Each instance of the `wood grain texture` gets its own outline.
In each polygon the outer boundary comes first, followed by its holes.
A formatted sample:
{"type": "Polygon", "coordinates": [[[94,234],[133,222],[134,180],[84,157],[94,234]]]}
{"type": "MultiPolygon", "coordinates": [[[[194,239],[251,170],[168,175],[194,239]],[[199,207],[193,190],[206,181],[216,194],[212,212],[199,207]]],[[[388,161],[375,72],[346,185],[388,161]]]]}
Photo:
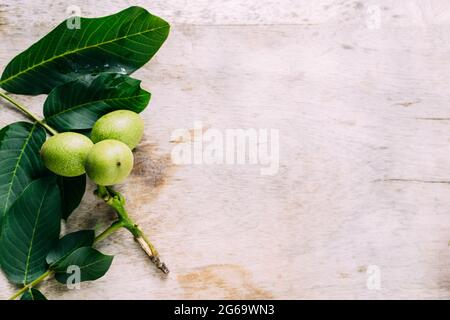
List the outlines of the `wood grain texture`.
{"type": "MultiPolygon", "coordinates": [[[[154,59],[135,75],[153,95],[150,107],[144,114],[146,129],[144,142],[135,152],[137,165],[131,178],[121,189],[128,199],[130,212],[153,240],[172,272],[168,277],[159,274],[124,230],[102,242],[98,248],[116,256],[110,271],[102,280],[82,284],[82,290],[68,290],[53,281],[46,282],[41,289],[50,299],[89,299],[264,298],[311,299],[450,298],[450,161],[450,91],[448,83],[450,72],[450,10],[446,1],[375,1],[381,17],[378,28],[368,28],[368,4],[364,1],[330,0],[306,1],[285,0],[217,1],[101,1],[50,1],[2,0],[0,7],[0,65],[4,66],[12,57],[42,36],[63,19],[67,5],[79,5],[84,15],[93,16],[110,13],[136,3],[169,20],[173,26],[169,39],[154,59]],[[276,176],[261,176],[257,165],[173,165],[170,156],[174,143],[170,141],[171,131],[180,128],[192,128],[196,119],[213,128],[272,128],[280,130],[280,170],[276,176]],[[375,264],[381,269],[381,290],[368,290],[366,269],[375,264]]],[[[92,195],[93,186],[89,190],[82,204],[65,226],[66,230],[107,227],[113,214],[92,195]]],[[[0,126],[23,117],[2,102],[0,126]]],[[[17,97],[39,114],[44,97],[17,97]]],[[[0,294],[4,299],[14,290],[1,275],[0,294]]]]}

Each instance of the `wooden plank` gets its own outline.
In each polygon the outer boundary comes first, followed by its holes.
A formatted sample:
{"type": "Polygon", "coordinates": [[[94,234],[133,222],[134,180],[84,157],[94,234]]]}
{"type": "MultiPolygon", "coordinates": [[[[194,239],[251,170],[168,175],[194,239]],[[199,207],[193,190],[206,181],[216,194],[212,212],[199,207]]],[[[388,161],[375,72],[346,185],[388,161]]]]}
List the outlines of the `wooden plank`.
{"type": "MultiPolygon", "coordinates": [[[[126,194],[132,214],[156,244],[172,272],[167,278],[157,272],[125,231],[101,244],[100,249],[116,256],[110,272],[101,280],[82,285],[82,290],[68,290],[50,280],[41,288],[50,298],[72,299],[117,298],[161,299],[181,298],[449,298],[450,191],[449,87],[446,80],[450,72],[450,32],[447,27],[450,21],[444,1],[380,1],[381,25],[368,25],[368,7],[361,2],[341,1],[200,1],[191,5],[175,0],[156,2],[153,11],[175,22],[170,38],[152,62],[135,74],[153,94],[151,106],[144,114],[146,125],[145,140],[136,152],[137,165],[131,178],[121,189],[126,194]],[[280,131],[280,165],[278,175],[262,176],[256,165],[174,165],[169,157],[176,144],[170,134],[180,128],[192,129],[196,120],[225,134],[227,129],[272,128],[280,131]],[[381,272],[381,290],[369,290],[367,286],[368,273],[375,264],[381,272]]],[[[9,59],[48,31],[51,25],[63,18],[66,4],[44,0],[36,4],[7,0],[0,8],[1,35],[0,64],[5,65],[9,59]]],[[[88,195],[67,225],[68,230],[106,227],[113,214],[94,198],[91,185],[88,195]]],[[[126,1],[111,1],[111,5],[99,8],[92,1],[72,1],[92,16],[126,7],[126,1]]],[[[0,126],[22,117],[2,103],[0,126]]],[[[38,113],[44,97],[17,97],[38,113]]],[[[14,290],[1,275],[0,292],[5,297],[14,290]]]]}

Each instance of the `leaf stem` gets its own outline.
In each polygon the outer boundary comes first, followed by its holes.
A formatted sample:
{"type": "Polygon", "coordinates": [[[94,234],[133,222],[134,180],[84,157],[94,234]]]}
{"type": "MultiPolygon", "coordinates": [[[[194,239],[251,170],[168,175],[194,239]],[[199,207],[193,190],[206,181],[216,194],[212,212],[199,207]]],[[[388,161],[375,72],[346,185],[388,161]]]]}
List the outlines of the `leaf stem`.
{"type": "Polygon", "coordinates": [[[49,270],[43,274],[39,277],[27,285],[26,285],[9,298],[9,300],[14,300],[41,282],[46,279],[54,273],[52,270],[49,270]]]}
{"type": "Polygon", "coordinates": [[[51,134],[54,135],[58,134],[58,132],[47,124],[44,120],[41,119],[25,107],[6,94],[2,92],[0,92],[0,97],[1,97],[9,102],[29,117],[35,121],[44,128],[51,134]]]}
{"type": "Polygon", "coordinates": [[[124,227],[132,234],[141,247],[158,269],[160,269],[163,273],[168,274],[169,270],[165,264],[160,260],[159,253],[149,239],[134,221],[129,216],[125,206],[125,199],[122,194],[109,187],[99,186],[95,192],[98,197],[104,200],[104,202],[114,209],[118,216],[118,221],[116,222],[119,226],[116,228],[124,227]]]}
{"type": "Polygon", "coordinates": [[[96,243],[108,237],[113,233],[124,226],[122,222],[120,221],[116,221],[109,227],[100,234],[95,238],[94,243],[96,243]]]}

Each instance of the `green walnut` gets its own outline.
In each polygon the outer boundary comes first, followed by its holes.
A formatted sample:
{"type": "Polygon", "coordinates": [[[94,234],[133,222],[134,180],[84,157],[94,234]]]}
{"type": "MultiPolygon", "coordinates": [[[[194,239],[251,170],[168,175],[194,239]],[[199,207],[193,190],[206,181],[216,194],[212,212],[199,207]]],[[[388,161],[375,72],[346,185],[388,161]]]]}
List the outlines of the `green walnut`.
{"type": "Polygon", "coordinates": [[[94,144],[91,140],[82,134],[71,132],[65,132],[53,136],[46,140],[41,149],[41,156],[46,167],[51,171],[61,176],[70,177],[78,176],[85,173],[85,162],[88,154],[94,144]]]}
{"type": "Polygon", "coordinates": [[[95,143],[108,139],[113,139],[121,141],[129,146],[131,150],[137,146],[142,138],[144,130],[144,123],[141,117],[137,113],[127,110],[119,110],[108,113],[97,120],[93,127],[91,135],[91,139],[95,143]]]}
{"type": "Polygon", "coordinates": [[[120,141],[111,139],[107,139],[96,143],[91,149],[86,159],[85,166],[86,172],[90,179],[99,185],[105,186],[109,186],[121,183],[123,181],[128,177],[133,167],[134,158],[130,148],[124,143],[120,141]]]}

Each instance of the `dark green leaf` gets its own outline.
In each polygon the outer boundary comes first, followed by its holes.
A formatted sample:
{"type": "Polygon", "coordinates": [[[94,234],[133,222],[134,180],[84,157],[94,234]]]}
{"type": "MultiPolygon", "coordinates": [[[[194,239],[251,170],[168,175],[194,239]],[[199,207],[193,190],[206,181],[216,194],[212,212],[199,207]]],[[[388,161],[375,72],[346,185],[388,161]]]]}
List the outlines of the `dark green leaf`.
{"type": "Polygon", "coordinates": [[[50,92],[54,87],[75,79],[82,75],[102,72],[106,71],[130,74],[142,66],[152,58],[167,38],[169,31],[169,24],[160,18],[139,7],[131,7],[116,14],[99,18],[81,18],[80,29],[68,28],[67,21],[63,22],[43,38],[12,60],[5,69],[0,81],[0,86],[7,91],[14,93],[36,95],[50,92]]]}
{"type": "Polygon", "coordinates": [[[91,129],[98,118],[105,114],[115,110],[126,109],[131,110],[138,113],[145,109],[150,99],[150,93],[140,88],[140,81],[121,74],[103,73],[96,76],[85,76],[74,81],[67,83],[55,88],[48,96],[44,104],[44,114],[47,123],[59,131],[71,131],[76,130],[91,129]]]}
{"type": "Polygon", "coordinates": [[[70,215],[79,205],[82,199],[85,192],[86,186],[86,175],[82,175],[77,177],[65,177],[57,176],[57,182],[60,189],[62,201],[62,218],[66,220],[70,215]]]}
{"type": "Polygon", "coordinates": [[[41,127],[25,122],[18,122],[9,125],[1,129],[0,134],[0,226],[3,217],[8,209],[14,202],[17,198],[30,183],[44,172],[44,167],[39,154],[40,149],[46,138],[46,133],[41,127]]]}
{"type": "Polygon", "coordinates": [[[47,298],[38,290],[34,288],[32,288],[22,295],[21,300],[37,300],[35,301],[42,300],[47,300],[47,298]]]}
{"type": "Polygon", "coordinates": [[[95,232],[92,230],[84,230],[68,234],[60,239],[57,243],[55,247],[47,254],[46,260],[49,265],[52,265],[59,262],[65,258],[78,248],[92,246],[95,236],[95,232]]]}
{"type": "Polygon", "coordinates": [[[79,268],[80,274],[80,281],[90,281],[95,280],[103,276],[108,270],[112,262],[113,258],[112,256],[105,255],[96,250],[91,247],[81,247],[51,268],[56,272],[55,277],[58,281],[64,284],[67,283],[67,279],[73,274],[67,272],[69,267],[74,266],[79,268]]]}
{"type": "Polygon", "coordinates": [[[34,280],[47,271],[48,267],[46,261],[46,257],[51,248],[54,246],[59,237],[61,214],[61,201],[59,189],[53,177],[46,177],[34,181],[27,187],[10,208],[5,216],[3,231],[0,240],[0,264],[8,279],[13,283],[26,285],[34,280]]]}

